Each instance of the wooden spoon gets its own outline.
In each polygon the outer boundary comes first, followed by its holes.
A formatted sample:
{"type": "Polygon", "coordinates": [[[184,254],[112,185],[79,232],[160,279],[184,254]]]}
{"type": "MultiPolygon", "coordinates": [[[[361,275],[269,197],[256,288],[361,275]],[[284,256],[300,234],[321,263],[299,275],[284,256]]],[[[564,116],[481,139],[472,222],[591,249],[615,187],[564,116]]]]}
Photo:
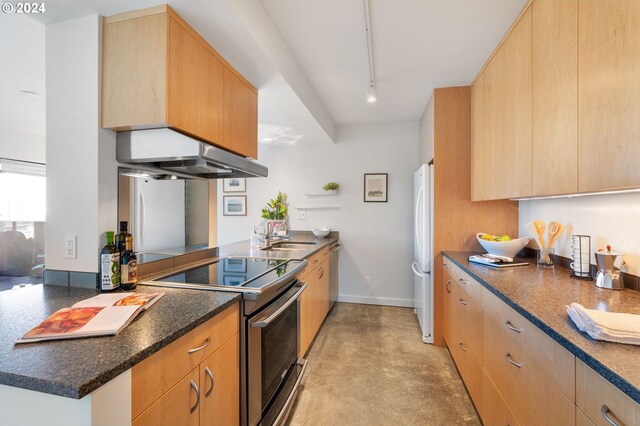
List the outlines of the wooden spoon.
{"type": "Polygon", "coordinates": [[[525,227],[531,237],[533,237],[538,247],[538,249],[542,250],[542,245],[538,235],[537,234],[536,236],[537,232],[533,224],[533,222],[525,223],[525,227]]]}
{"type": "Polygon", "coordinates": [[[550,251],[557,238],[560,236],[564,228],[562,224],[554,222],[550,222],[547,232],[548,232],[548,239],[549,237],[548,245],[545,257],[548,259],[550,251]]]}
{"type": "Polygon", "coordinates": [[[538,235],[540,247],[542,251],[545,247],[545,242],[544,238],[545,224],[543,221],[539,220],[534,220],[533,223],[535,229],[538,235]]]}

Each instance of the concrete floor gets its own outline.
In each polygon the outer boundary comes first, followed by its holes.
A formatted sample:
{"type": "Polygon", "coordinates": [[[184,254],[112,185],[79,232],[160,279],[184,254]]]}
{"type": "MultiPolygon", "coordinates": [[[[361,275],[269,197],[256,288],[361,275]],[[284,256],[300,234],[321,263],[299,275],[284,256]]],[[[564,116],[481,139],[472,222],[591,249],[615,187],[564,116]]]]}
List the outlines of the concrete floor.
{"type": "Polygon", "coordinates": [[[418,324],[412,309],[391,307],[338,303],[328,317],[308,356],[308,366],[301,390],[288,422],[288,426],[355,425],[481,425],[447,349],[422,344],[418,324]]]}

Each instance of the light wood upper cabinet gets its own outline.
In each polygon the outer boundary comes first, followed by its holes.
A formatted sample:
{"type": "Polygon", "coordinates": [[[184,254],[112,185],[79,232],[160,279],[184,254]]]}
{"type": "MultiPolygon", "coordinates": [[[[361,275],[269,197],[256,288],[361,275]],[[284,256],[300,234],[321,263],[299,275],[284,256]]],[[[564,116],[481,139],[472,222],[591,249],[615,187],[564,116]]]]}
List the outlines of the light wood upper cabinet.
{"type": "Polygon", "coordinates": [[[640,185],[640,169],[637,165],[640,157],[640,87],[638,83],[640,70],[640,2],[635,0],[609,0],[605,1],[579,0],[579,41],[578,45],[579,69],[579,152],[578,191],[591,191],[640,185]]]}
{"type": "Polygon", "coordinates": [[[258,101],[253,89],[244,82],[228,69],[225,69],[224,76],[224,133],[229,149],[236,152],[240,152],[249,157],[253,158],[257,158],[258,122],[258,101]]]}
{"type": "Polygon", "coordinates": [[[578,62],[577,40],[578,36],[578,0],[537,0],[532,3],[533,15],[533,127],[532,171],[533,175],[533,195],[546,195],[578,192],[577,177],[577,167],[578,146],[577,142],[578,62]]]}
{"type": "Polygon", "coordinates": [[[204,141],[248,157],[257,158],[257,90],[245,79],[177,14],[167,5],[103,18],[102,127],[120,131],[129,130],[169,127],[204,141]]]}
{"type": "Polygon", "coordinates": [[[532,21],[532,10],[530,6],[515,26],[486,67],[472,89],[472,200],[476,201],[528,196],[532,194],[532,21]]]}

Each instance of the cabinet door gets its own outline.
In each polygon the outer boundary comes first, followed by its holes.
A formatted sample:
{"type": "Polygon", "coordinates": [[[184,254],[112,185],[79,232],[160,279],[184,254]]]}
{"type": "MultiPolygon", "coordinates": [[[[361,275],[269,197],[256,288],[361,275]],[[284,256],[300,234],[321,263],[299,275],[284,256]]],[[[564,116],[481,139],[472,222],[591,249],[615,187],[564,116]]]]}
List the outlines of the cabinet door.
{"type": "Polygon", "coordinates": [[[445,273],[444,277],[445,283],[443,287],[443,335],[446,342],[449,347],[457,343],[455,333],[457,325],[455,323],[453,306],[454,300],[454,296],[452,288],[455,284],[449,274],[445,273]]]}
{"type": "Polygon", "coordinates": [[[640,86],[638,82],[640,69],[640,1],[630,0],[609,0],[605,1],[579,0],[579,67],[579,143],[578,156],[579,160],[578,191],[591,191],[640,185],[640,169],[637,165],[640,154],[640,86]]]}
{"type": "Polygon", "coordinates": [[[329,311],[329,263],[327,259],[320,264],[317,270],[317,288],[316,299],[317,307],[316,330],[316,335],[329,311]]]}
{"type": "Polygon", "coordinates": [[[307,287],[300,297],[299,312],[300,323],[299,342],[300,347],[299,356],[304,358],[315,335],[315,319],[317,315],[316,313],[315,292],[317,284],[315,271],[313,271],[306,276],[307,287]]]}
{"type": "Polygon", "coordinates": [[[171,15],[169,22],[168,94],[168,121],[171,126],[219,145],[224,145],[222,138],[223,106],[223,72],[225,68],[215,56],[186,28],[171,15]]]}
{"type": "Polygon", "coordinates": [[[472,120],[471,133],[472,155],[472,201],[500,199],[528,196],[532,194],[532,9],[528,8],[494,56],[472,88],[472,120]]]}
{"type": "Polygon", "coordinates": [[[240,411],[239,400],[240,393],[239,386],[240,381],[239,374],[239,334],[236,334],[200,365],[201,400],[200,409],[200,426],[216,425],[233,426],[239,424],[239,415],[240,411]]]}
{"type": "Polygon", "coordinates": [[[200,386],[199,375],[199,368],[196,367],[159,399],[132,421],[132,426],[155,426],[164,425],[168,426],[179,425],[191,425],[195,426],[199,425],[200,412],[197,406],[200,403],[203,396],[200,386]],[[200,395],[200,400],[198,397],[198,392],[200,395]]]}
{"type": "Polygon", "coordinates": [[[577,75],[578,53],[577,41],[578,31],[577,15],[578,11],[578,0],[536,0],[533,4],[533,132],[533,195],[543,195],[567,193],[574,193],[578,190],[577,179],[578,175],[577,154],[578,150],[577,131],[578,73],[577,75]]]}
{"type": "Polygon", "coordinates": [[[224,73],[224,128],[223,135],[225,148],[251,158],[257,159],[257,127],[258,119],[257,115],[258,101],[258,95],[242,81],[231,71],[225,68],[224,73]]]}

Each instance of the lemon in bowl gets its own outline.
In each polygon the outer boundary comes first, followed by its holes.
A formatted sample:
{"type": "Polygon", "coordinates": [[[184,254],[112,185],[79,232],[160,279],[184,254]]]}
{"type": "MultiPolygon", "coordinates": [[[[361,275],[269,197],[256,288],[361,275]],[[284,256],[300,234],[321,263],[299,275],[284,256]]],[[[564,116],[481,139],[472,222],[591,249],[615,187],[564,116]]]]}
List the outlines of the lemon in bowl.
{"type": "Polygon", "coordinates": [[[529,243],[529,237],[524,237],[516,239],[512,239],[507,235],[495,235],[484,233],[477,233],[476,237],[481,246],[490,254],[509,257],[512,258],[529,243]]]}

